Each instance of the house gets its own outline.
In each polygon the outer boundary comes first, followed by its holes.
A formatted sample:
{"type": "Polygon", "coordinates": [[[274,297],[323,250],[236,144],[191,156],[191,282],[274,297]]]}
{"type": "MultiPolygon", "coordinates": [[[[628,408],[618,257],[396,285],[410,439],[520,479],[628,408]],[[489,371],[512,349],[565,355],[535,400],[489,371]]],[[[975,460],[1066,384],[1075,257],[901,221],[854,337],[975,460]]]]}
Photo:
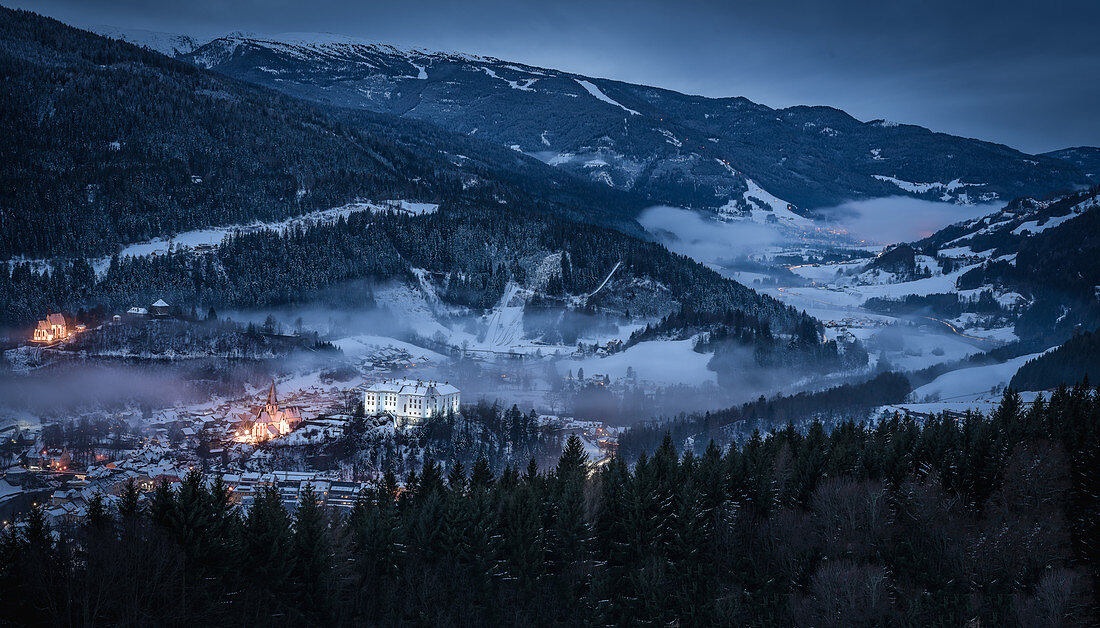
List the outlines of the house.
{"type": "Polygon", "coordinates": [[[42,450],[41,454],[38,458],[38,465],[40,468],[54,471],[66,471],[71,463],[72,457],[68,449],[62,448],[50,448],[42,450]]]}
{"type": "Polygon", "coordinates": [[[135,306],[126,311],[127,314],[133,316],[148,316],[149,314],[148,309],[135,306]]]}
{"type": "Polygon", "coordinates": [[[159,299],[150,306],[149,311],[153,316],[162,317],[167,317],[170,313],[171,306],[162,299],[159,299]]]}
{"type": "Polygon", "coordinates": [[[64,316],[59,313],[49,313],[45,319],[38,322],[36,328],[33,333],[33,340],[37,342],[52,342],[58,340],[65,340],[70,334],[64,316]]]}
{"type": "Polygon", "coordinates": [[[293,405],[282,405],[278,403],[275,385],[273,380],[269,390],[266,404],[255,409],[248,424],[239,435],[251,442],[259,442],[264,441],[287,434],[296,428],[302,422],[301,407],[293,405]]]}
{"type": "Polygon", "coordinates": [[[460,391],[454,386],[447,383],[441,383],[404,378],[380,382],[369,386],[364,393],[364,409],[367,415],[390,414],[395,417],[395,425],[412,427],[420,423],[423,419],[449,412],[458,412],[460,403],[460,391]]]}

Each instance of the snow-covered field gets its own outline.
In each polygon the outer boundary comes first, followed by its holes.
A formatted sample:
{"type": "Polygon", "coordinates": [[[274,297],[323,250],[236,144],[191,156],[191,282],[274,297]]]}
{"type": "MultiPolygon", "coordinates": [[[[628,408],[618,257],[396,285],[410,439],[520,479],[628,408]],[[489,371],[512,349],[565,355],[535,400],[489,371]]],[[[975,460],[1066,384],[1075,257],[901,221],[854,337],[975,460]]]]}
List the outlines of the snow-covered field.
{"type": "Polygon", "coordinates": [[[393,338],[384,336],[361,334],[336,340],[332,343],[342,350],[346,356],[354,358],[368,354],[381,349],[392,348],[408,352],[415,359],[423,359],[443,364],[449,360],[448,356],[393,338]]]}
{"type": "Polygon", "coordinates": [[[564,375],[569,371],[575,373],[583,367],[586,378],[596,375],[606,375],[613,380],[626,377],[628,368],[633,368],[637,378],[663,385],[699,385],[705,382],[716,382],[716,373],[706,367],[712,356],[698,353],[693,350],[694,338],[680,341],[664,341],[660,340],[641,343],[611,356],[563,360],[557,363],[558,374],[564,375]]]}
{"type": "Polygon", "coordinates": [[[938,401],[971,402],[984,400],[999,399],[1001,395],[1000,390],[1005,387],[1019,368],[1028,361],[1046,353],[1040,352],[1011,359],[1002,363],[956,370],[942,375],[931,382],[914,390],[911,397],[916,401],[929,400],[938,401]]]}
{"type": "Polygon", "coordinates": [[[938,274],[938,268],[934,268],[935,273],[930,277],[904,282],[895,282],[892,273],[880,273],[876,275],[859,272],[867,264],[868,260],[857,261],[826,264],[804,265],[791,268],[792,272],[813,282],[822,285],[811,288],[800,288],[799,290],[819,290],[835,294],[837,289],[841,289],[852,298],[835,297],[825,298],[830,301],[843,300],[849,305],[858,305],[873,297],[896,299],[909,295],[924,295],[955,292],[958,278],[979,264],[973,264],[961,267],[948,274],[938,274]]]}

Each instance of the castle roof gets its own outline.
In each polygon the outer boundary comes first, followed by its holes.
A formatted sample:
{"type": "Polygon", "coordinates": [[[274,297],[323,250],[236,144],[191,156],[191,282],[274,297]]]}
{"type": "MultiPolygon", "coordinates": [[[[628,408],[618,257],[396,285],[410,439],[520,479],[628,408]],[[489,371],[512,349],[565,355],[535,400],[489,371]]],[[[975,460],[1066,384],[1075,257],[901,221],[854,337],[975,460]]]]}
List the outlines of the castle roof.
{"type": "Polygon", "coordinates": [[[403,378],[375,383],[366,389],[370,392],[383,392],[410,395],[426,396],[433,394],[442,396],[456,394],[460,392],[456,387],[447,383],[439,383],[431,381],[414,380],[409,378],[403,378]]]}

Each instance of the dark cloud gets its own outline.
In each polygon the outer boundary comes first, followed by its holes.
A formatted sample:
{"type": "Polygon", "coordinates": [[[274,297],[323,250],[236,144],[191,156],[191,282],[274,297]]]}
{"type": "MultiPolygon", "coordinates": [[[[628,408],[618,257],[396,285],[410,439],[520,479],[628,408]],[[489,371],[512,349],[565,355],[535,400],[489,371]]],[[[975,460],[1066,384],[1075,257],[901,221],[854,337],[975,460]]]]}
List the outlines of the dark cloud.
{"type": "Polygon", "coordinates": [[[338,33],[394,43],[477,53],[710,96],[742,96],[776,107],[798,104],[826,104],[844,109],[861,119],[885,118],[925,125],[936,130],[1001,142],[1032,152],[1085,144],[1100,145],[1100,122],[1094,113],[1100,101],[1100,47],[1094,31],[1100,22],[1100,1],[1062,0],[1040,3],[1027,0],[933,0],[921,2],[834,0],[659,2],[652,0],[563,0],[536,3],[513,0],[369,2],[350,0],[190,0],[182,3],[145,0],[37,0],[16,4],[80,26],[105,24],[210,37],[235,30],[269,33],[312,31],[338,33]]]}

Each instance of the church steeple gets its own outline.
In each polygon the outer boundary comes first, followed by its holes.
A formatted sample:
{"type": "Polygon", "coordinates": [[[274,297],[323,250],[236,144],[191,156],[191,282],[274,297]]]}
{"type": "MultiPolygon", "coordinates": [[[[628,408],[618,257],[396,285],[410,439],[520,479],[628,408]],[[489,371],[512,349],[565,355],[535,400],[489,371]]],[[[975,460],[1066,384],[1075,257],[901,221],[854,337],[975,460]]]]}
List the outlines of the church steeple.
{"type": "Polygon", "coordinates": [[[267,406],[277,408],[278,406],[277,398],[276,393],[275,382],[273,378],[271,384],[269,391],[267,401],[267,406]]]}

